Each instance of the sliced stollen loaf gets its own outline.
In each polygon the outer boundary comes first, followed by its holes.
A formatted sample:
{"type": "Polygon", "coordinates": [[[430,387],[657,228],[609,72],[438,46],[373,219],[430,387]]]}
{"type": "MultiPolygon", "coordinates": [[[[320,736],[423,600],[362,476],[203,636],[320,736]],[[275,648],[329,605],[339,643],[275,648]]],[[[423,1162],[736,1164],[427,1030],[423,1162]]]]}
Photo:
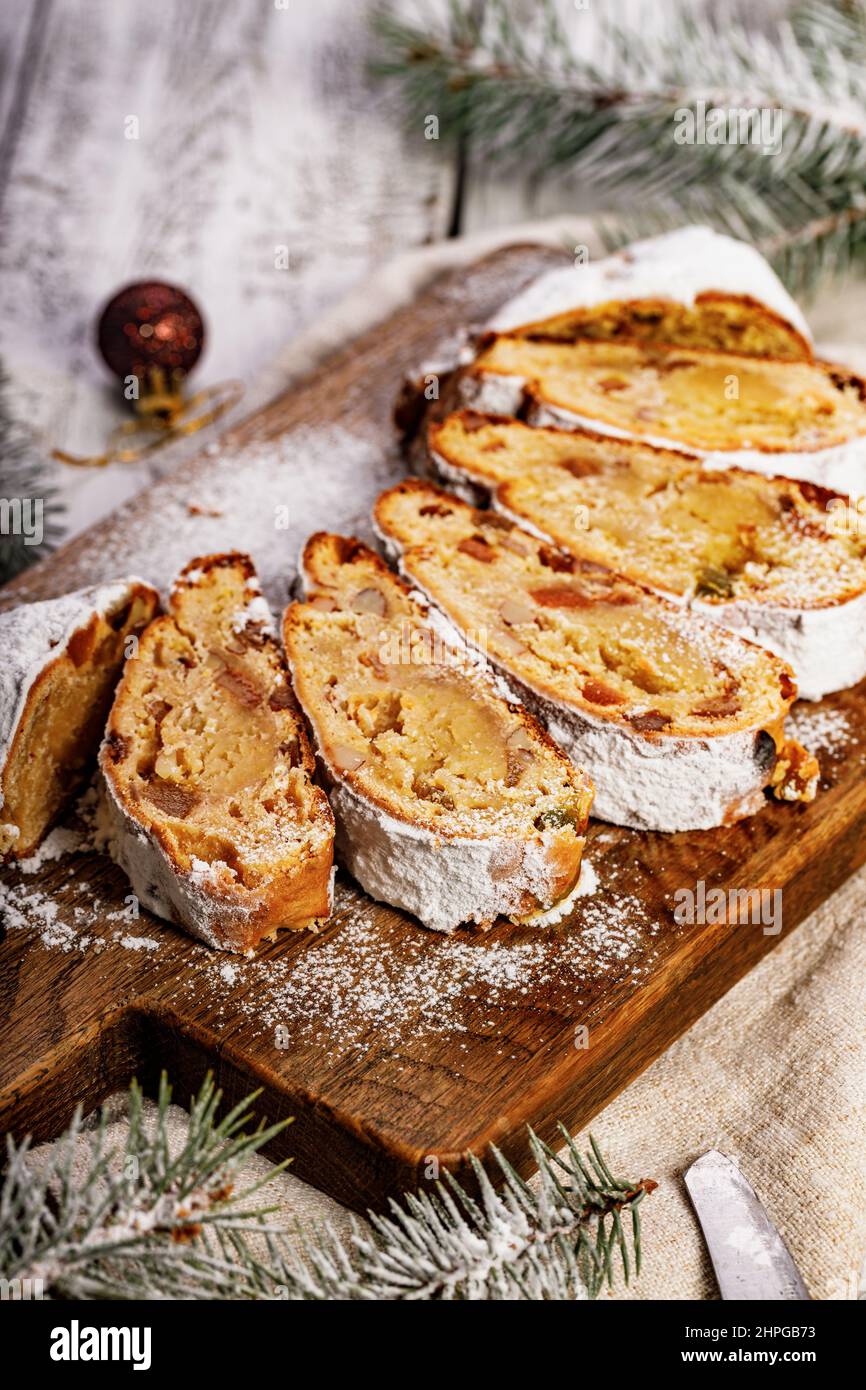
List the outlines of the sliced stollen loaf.
{"type": "Polygon", "coordinates": [[[811,336],[803,315],[765,259],[753,246],[702,226],[691,226],[634,243],[610,257],[549,270],[499,309],[487,326],[491,332],[571,342],[587,338],[673,344],[797,360],[811,358],[811,336]]]}
{"type": "Polygon", "coordinates": [[[557,343],[498,336],[485,343],[472,365],[459,375],[458,391],[462,404],[493,413],[524,416],[530,423],[566,427],[582,426],[620,438],[632,438],[664,448],[684,449],[701,456],[705,466],[736,467],[811,481],[829,489],[859,497],[866,492],[866,381],[845,369],[822,362],[774,361],[729,353],[600,342],[557,343]]]}
{"type": "Polygon", "coordinates": [[[523,531],[494,511],[479,511],[430,484],[413,479],[384,493],[376,503],[375,523],[406,575],[486,657],[572,758],[587,768],[596,788],[594,814],[619,824],[664,831],[711,828],[753,813],[761,807],[768,784],[784,799],[813,799],[817,788],[818,766],[800,747],[785,743],[784,720],[797,691],[790,668],[775,655],[589,560],[574,557],[523,531]]]}
{"type": "Polygon", "coordinates": [[[465,922],[489,926],[499,915],[543,925],[566,916],[578,888],[582,852],[592,790],[584,773],[575,769],[531,716],[500,693],[487,670],[456,640],[444,641],[420,604],[377,555],[355,540],[319,533],[308,541],[301,564],[309,601],[289,606],[284,619],[284,641],[295,689],[312,731],[327,779],[337,823],[337,848],[350,871],[371,896],[412,913],[430,928],[449,933],[465,922]]]}
{"type": "Polygon", "coordinates": [[[121,668],[131,648],[129,642],[150,621],[160,604],[156,591],[140,579],[128,578],[80,590],[60,598],[23,605],[0,615],[0,857],[24,858],[33,852],[94,761],[121,668]]]}
{"type": "Polygon", "coordinates": [[[816,699],[866,678],[866,535],[837,525],[847,500],[808,483],[734,470],[703,471],[697,458],[579,429],[572,432],[528,425],[512,419],[461,411],[429,426],[428,445],[436,471],[445,479],[486,491],[497,510],[568,551],[604,565],[700,611],[776,652],[793,667],[801,698],[816,699]]]}
{"type": "Polygon", "coordinates": [[[113,836],[111,851],[144,906],[219,949],[243,952],[282,927],[300,929],[330,915],[332,879],[333,818],[324,792],[312,783],[313,759],[252,562],[240,553],[195,559],[181,574],[171,596],[168,615],[156,619],[141,636],[138,657],[128,663],[111,713],[100,757],[113,836]]]}

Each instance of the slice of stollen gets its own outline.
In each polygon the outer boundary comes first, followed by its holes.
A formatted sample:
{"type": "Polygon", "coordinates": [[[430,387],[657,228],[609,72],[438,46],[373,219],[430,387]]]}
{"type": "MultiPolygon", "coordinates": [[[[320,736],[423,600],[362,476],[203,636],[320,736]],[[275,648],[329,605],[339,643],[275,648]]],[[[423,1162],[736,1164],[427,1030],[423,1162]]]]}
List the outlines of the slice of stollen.
{"type": "Polygon", "coordinates": [[[479,511],[430,484],[413,479],[382,494],[375,508],[375,524],[406,575],[485,656],[573,759],[586,767],[597,788],[593,814],[615,823],[652,830],[707,829],[760,810],[768,784],[786,799],[813,799],[817,788],[818,765],[801,748],[785,743],[784,721],[797,690],[791,670],[777,656],[602,567],[546,544],[493,511],[479,511]]]}
{"type": "Polygon", "coordinates": [[[612,255],[596,260],[581,254],[543,272],[501,306],[480,328],[467,325],[464,333],[434,360],[410,372],[397,403],[397,423],[409,444],[422,417],[429,414],[435,401],[448,392],[447,380],[458,367],[471,363],[484,336],[494,334],[564,343],[589,340],[703,348],[782,360],[809,361],[813,356],[811,335],[803,314],[762,255],[752,246],[703,226],[691,226],[632,243],[612,255]]]}
{"type": "Polygon", "coordinates": [[[525,710],[503,698],[488,672],[456,642],[444,640],[423,608],[376,554],[355,540],[319,532],[308,541],[301,561],[308,601],[291,605],[284,618],[284,642],[296,692],[309,722],[328,782],[337,824],[337,849],[353,875],[371,896],[414,914],[428,927],[449,933],[465,922],[487,927],[499,916],[544,924],[566,915],[577,890],[592,787],[525,710]]]}
{"type": "Polygon", "coordinates": [[[331,908],[333,818],[324,792],[312,783],[313,759],[265,602],[249,557],[234,553],[196,559],[183,570],[171,595],[168,614],[153,621],[140,640],[138,657],[128,663],[110,717],[100,757],[113,833],[111,850],[143,905],[215,947],[240,953],[281,928],[301,929],[327,917],[331,908]]]}
{"type": "Polygon", "coordinates": [[[849,517],[848,499],[812,484],[737,470],[703,470],[696,458],[582,430],[531,427],[513,419],[461,411],[429,426],[428,445],[435,469],[446,480],[483,489],[499,511],[571,553],[595,561],[682,602],[776,652],[793,667],[801,698],[816,699],[866,678],[866,532],[839,523],[849,517]]]}
{"type": "Polygon", "coordinates": [[[854,373],[829,363],[780,361],[735,354],[617,342],[558,343],[500,336],[489,339],[457,382],[461,403],[484,412],[522,416],[534,424],[587,428],[616,437],[637,439],[664,448],[684,449],[701,456],[704,466],[732,467],[802,479],[857,498],[866,492],[866,382],[854,373]]]}
{"type": "Polygon", "coordinates": [[[24,858],[31,854],[93,765],[123,661],[135,647],[134,638],[152,618],[160,603],[156,591],[139,579],[128,578],[84,589],[59,598],[23,605],[0,615],[0,857],[24,858]]]}
{"type": "Polygon", "coordinates": [[[752,246],[703,226],[692,226],[636,242],[607,258],[584,260],[545,272],[497,311],[487,326],[492,332],[570,342],[586,338],[672,344],[796,360],[811,358],[811,335],[802,313],[763,256],[752,246]]]}

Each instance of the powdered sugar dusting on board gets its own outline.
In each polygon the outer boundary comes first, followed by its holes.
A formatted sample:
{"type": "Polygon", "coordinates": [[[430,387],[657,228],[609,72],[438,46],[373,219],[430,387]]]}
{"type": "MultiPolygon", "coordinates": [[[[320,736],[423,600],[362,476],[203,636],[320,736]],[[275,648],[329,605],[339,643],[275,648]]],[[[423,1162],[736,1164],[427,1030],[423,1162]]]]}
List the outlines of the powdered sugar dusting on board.
{"type": "Polygon", "coordinates": [[[51,892],[38,889],[26,882],[0,881],[0,915],[8,931],[29,931],[44,948],[69,953],[99,953],[113,945],[129,951],[156,952],[160,946],[158,938],[133,930],[136,919],[130,906],[112,910],[94,893],[88,880],[75,878],[71,871],[63,887],[73,896],[61,905],[51,892]]]}
{"type": "MultiPolygon", "coordinates": [[[[417,927],[402,939],[398,953],[386,926],[344,881],[339,885],[337,906],[331,928],[318,939],[305,933],[298,945],[287,932],[280,940],[292,948],[281,955],[240,957],[229,962],[204,946],[185,941],[183,967],[178,973],[175,994],[231,1018],[244,1017],[261,1036],[284,1028],[287,1047],[315,1044],[332,1056],[396,1046],[405,1040],[440,1035],[475,1035],[481,1025],[502,1032],[508,1013],[544,988],[546,1009],[560,1005],[564,1017],[591,997],[601,977],[607,989],[618,980],[635,987],[651,971],[659,929],[637,897],[598,892],[582,900],[568,923],[554,929],[505,928],[486,935],[465,932],[448,938],[417,927]]],[[[171,945],[179,929],[144,918],[139,925],[129,906],[113,911],[93,892],[86,859],[77,859],[67,874],[63,905],[28,881],[0,883],[0,912],[9,931],[28,931],[44,949],[83,956],[117,949],[158,960],[160,949],[171,945]]]]}
{"type": "Polygon", "coordinates": [[[67,855],[89,847],[85,834],[79,830],[63,826],[57,826],[52,829],[38,848],[33,854],[18,862],[17,867],[20,872],[27,874],[38,873],[46,864],[59,860],[67,855]]]}
{"type": "Polygon", "coordinates": [[[394,1046],[412,1037],[476,1032],[474,1014],[480,1009],[489,1024],[542,987],[568,1011],[588,997],[594,978],[620,976],[637,984],[650,969],[653,953],[651,938],[658,928],[648,920],[645,908],[636,897],[624,896],[614,901],[588,900],[563,930],[532,934],[515,932],[502,937],[434,936],[419,930],[418,937],[403,941],[397,957],[377,920],[350,907],[336,932],[297,955],[275,959],[232,962],[231,979],[214,956],[180,986],[184,993],[200,992],[204,982],[217,991],[230,991],[231,1014],[242,1013],[263,1032],[285,1029],[286,1045],[313,1043],[335,1054],[394,1046]]]}
{"type": "Polygon", "coordinates": [[[167,595],[178,572],[194,557],[234,550],[246,551],[254,561],[265,595],[277,613],[286,604],[296,572],[296,558],[310,534],[322,528],[373,539],[369,513],[378,494],[406,474],[396,444],[354,434],[338,426],[316,428],[304,427],[291,431],[272,441],[255,443],[238,452],[223,457],[215,444],[202,464],[163,480],[148,492],[146,505],[132,500],[115,515],[110,533],[101,534],[99,547],[81,552],[81,572],[90,581],[136,570],[167,595]]]}
{"type": "Polygon", "coordinates": [[[793,737],[797,738],[811,752],[822,752],[832,756],[842,752],[854,741],[854,734],[845,710],[797,704],[791,712],[788,726],[793,737]]]}

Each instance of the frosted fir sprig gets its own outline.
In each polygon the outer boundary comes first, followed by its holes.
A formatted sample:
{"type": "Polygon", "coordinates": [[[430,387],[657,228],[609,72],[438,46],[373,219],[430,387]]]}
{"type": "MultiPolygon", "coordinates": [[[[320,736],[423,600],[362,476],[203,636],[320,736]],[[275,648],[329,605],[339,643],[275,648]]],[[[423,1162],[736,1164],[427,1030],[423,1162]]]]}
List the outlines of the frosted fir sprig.
{"type": "Polygon", "coordinates": [[[40,1152],[7,1139],[7,1165],[0,1196],[0,1277],[30,1296],[82,1299],[428,1300],[594,1299],[619,1268],[626,1282],[641,1271],[640,1203],[656,1184],[649,1180],[633,1183],[615,1178],[594,1140],[584,1157],[563,1128],[564,1150],[557,1154],[530,1132],[530,1144],[540,1173],[532,1186],[522,1179],[499,1151],[492,1151],[503,1181],[497,1188],[476,1158],[469,1159],[477,1190],[473,1197],[449,1172],[428,1191],[391,1202],[387,1215],[370,1213],[367,1226],[355,1219],[345,1241],[327,1226],[305,1231],[285,1228],[274,1220],[275,1207],[250,1206],[250,1199],[286,1165],[278,1165],[257,1182],[244,1186],[241,1179],[245,1163],[285,1126],[251,1128],[253,1095],[218,1120],[221,1096],[209,1077],[191,1103],[185,1143],[172,1155],[168,1131],[171,1089],[163,1076],[154,1117],[146,1118],[141,1091],[134,1082],[129,1092],[127,1141],[121,1154],[107,1148],[108,1118],[104,1111],[92,1131],[84,1128],[79,1111],[61,1140],[40,1152]]]}
{"type": "Polygon", "coordinates": [[[657,1185],[648,1179],[633,1184],[615,1178],[593,1139],[590,1154],[582,1157],[565,1128],[560,1126],[566,1149],[559,1155],[530,1132],[530,1144],[539,1174],[530,1186],[497,1149],[491,1151],[504,1181],[496,1188],[478,1159],[469,1158],[478,1193],[475,1198],[448,1172],[432,1191],[391,1203],[387,1216],[370,1215],[371,1232],[356,1225],[347,1243],[339,1242],[331,1231],[320,1231],[292,1253],[285,1274],[297,1296],[308,1299],[415,1300],[583,1300],[596,1298],[606,1283],[612,1286],[618,1265],[626,1283],[641,1270],[640,1203],[657,1185]]]}
{"type": "Polygon", "coordinates": [[[249,1132],[252,1096],[217,1120],[221,1095],[209,1077],[190,1106],[188,1131],[182,1148],[172,1155],[167,1129],[172,1090],[162,1076],[154,1120],[146,1121],[141,1090],[134,1081],[129,1090],[127,1140],[121,1153],[107,1145],[109,1116],[103,1109],[93,1131],[84,1130],[80,1108],[63,1136],[49,1149],[34,1152],[28,1140],[19,1145],[7,1137],[6,1168],[0,1196],[0,1276],[44,1297],[72,1299],[129,1298],[242,1298],[259,1296],[254,1266],[239,1256],[234,1237],[248,1227],[264,1232],[270,1208],[244,1206],[259,1184],[243,1187],[238,1181],[243,1164],[285,1126],[258,1127],[249,1132]]]}
{"type": "Polygon", "coordinates": [[[375,71],[398,88],[410,127],[418,133],[431,113],[437,117],[440,140],[457,142],[481,163],[540,176],[569,174],[606,192],[618,218],[605,229],[612,244],[688,221],[701,221],[760,245],[792,288],[810,290],[829,272],[866,268],[866,23],[863,0],[807,0],[766,33],[711,10],[698,13],[671,8],[662,32],[649,35],[601,16],[593,58],[584,56],[578,12],[565,28],[552,0],[538,0],[530,10],[509,0],[451,0],[445,23],[410,23],[386,6],[373,18],[379,45],[375,71]],[[700,107],[779,112],[781,139],[772,152],[758,142],[680,143],[673,136],[678,113],[700,107]]]}

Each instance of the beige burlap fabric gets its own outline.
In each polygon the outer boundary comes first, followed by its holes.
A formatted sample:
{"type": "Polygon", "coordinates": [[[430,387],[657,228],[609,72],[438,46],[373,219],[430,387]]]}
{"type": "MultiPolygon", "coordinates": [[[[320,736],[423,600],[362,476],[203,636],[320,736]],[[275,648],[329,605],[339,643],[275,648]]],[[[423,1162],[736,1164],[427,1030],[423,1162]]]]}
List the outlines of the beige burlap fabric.
{"type": "MultiPolygon", "coordinates": [[[[640,1281],[627,1291],[619,1285],[612,1297],[647,1299],[704,1299],[718,1296],[712,1272],[683,1184],[683,1169],[704,1150],[716,1146],[737,1159],[787,1240],[814,1298],[849,1299],[858,1297],[866,1237],[866,872],[862,871],[780,945],[694,1027],[593,1121],[592,1128],[617,1170],[631,1177],[653,1176],[661,1185],[644,1206],[644,1270],[640,1281]]],[[[490,248],[493,237],[432,249],[407,258],[317,328],[313,337],[291,346],[267,385],[276,389],[316,355],[364,328],[371,303],[381,316],[439,268],[490,248]]],[[[856,346],[866,294],[847,289],[827,297],[812,316],[818,333],[858,366],[866,365],[856,346]]],[[[339,1231],[348,1228],[348,1215],[340,1206],[286,1173],[275,1180],[272,1192],[286,1220],[304,1223],[329,1219],[339,1231]]],[[[588,241],[587,228],[562,218],[557,223],[511,231],[505,241],[531,234],[556,241],[565,229],[588,241]]],[[[177,1137],[183,1134],[184,1114],[172,1114],[177,1137]]],[[[265,1160],[256,1161],[255,1172],[265,1171],[265,1160]]]]}

